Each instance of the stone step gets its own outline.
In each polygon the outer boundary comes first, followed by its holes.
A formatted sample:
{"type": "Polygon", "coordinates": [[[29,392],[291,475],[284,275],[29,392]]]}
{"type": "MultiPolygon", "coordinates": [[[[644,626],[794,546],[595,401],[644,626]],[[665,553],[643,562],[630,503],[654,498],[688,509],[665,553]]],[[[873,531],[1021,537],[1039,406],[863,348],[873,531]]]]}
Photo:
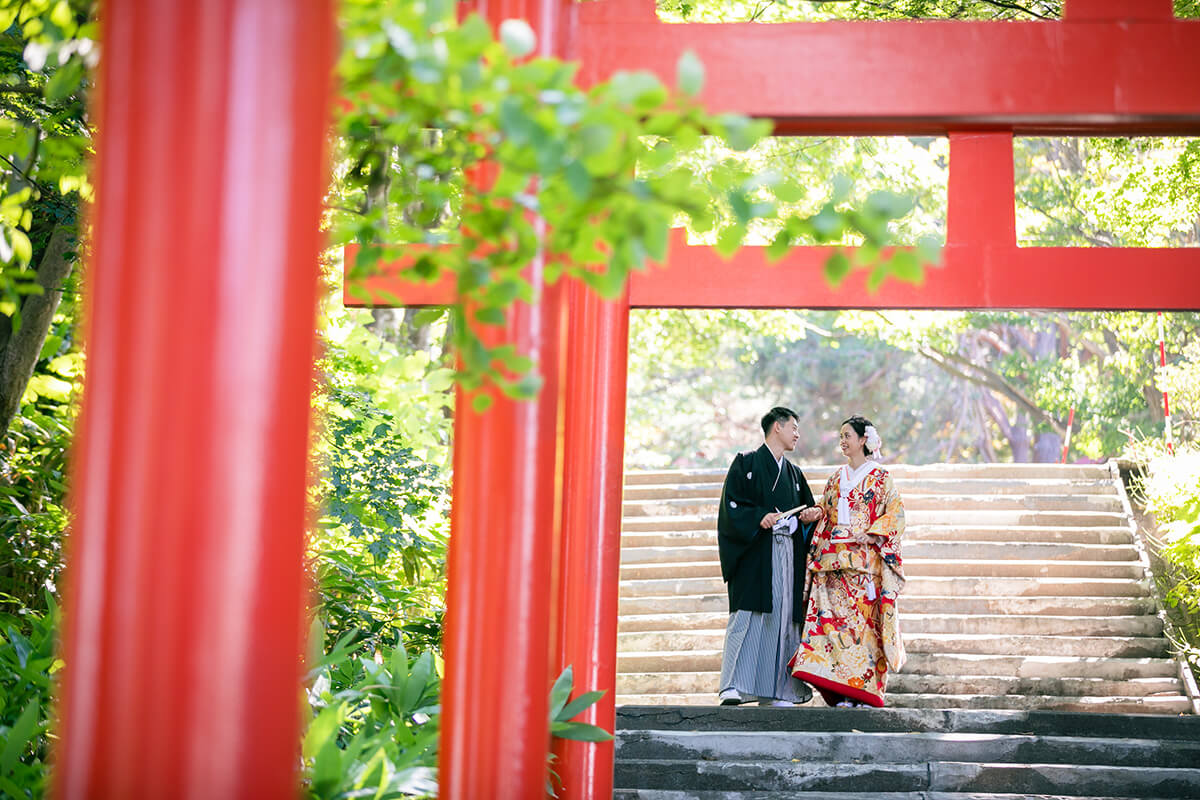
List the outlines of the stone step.
{"type": "MultiPolygon", "coordinates": [[[[904,573],[910,579],[933,577],[1060,578],[1140,579],[1145,574],[1140,561],[1035,561],[1014,559],[987,561],[968,559],[942,559],[904,558],[904,573]]],[[[717,559],[703,561],[663,563],[638,563],[621,565],[620,574],[621,580],[659,580],[675,578],[698,578],[720,575],[720,568],[717,559]]]]}
{"type": "MultiPolygon", "coordinates": [[[[1023,577],[981,577],[909,576],[901,602],[908,596],[985,596],[998,597],[1021,596],[1056,597],[1085,596],[1128,597],[1145,597],[1149,589],[1142,581],[1117,578],[1082,578],[1068,577],[1047,579],[1023,577]]],[[[717,594],[726,592],[720,577],[706,577],[624,580],[620,581],[620,597],[675,595],[717,594]]]]}
{"type": "MultiPolygon", "coordinates": [[[[983,654],[956,654],[910,653],[902,674],[922,674],[964,676],[1000,676],[1034,678],[1081,678],[1116,681],[1154,679],[1176,679],[1178,666],[1171,658],[1114,658],[1103,660],[1074,656],[1018,656],[983,654]]],[[[666,673],[693,671],[719,673],[722,654],[720,650],[686,652],[632,652],[618,653],[619,674],[666,673]]]]}
{"type": "MultiPolygon", "coordinates": [[[[1021,695],[958,695],[889,693],[885,696],[888,707],[918,710],[1009,710],[1029,712],[1057,711],[1097,714],[1154,715],[1177,715],[1190,713],[1191,706],[1188,698],[1184,696],[1121,697],[1117,696],[1096,697],[1021,695]]],[[[713,693],[696,694],[616,694],[615,699],[617,707],[651,705],[701,707],[714,707],[716,700],[713,693]]],[[[796,708],[808,710],[808,705],[796,708]]],[[[814,699],[809,705],[820,702],[814,699]]]]}
{"type": "MultiPolygon", "coordinates": [[[[944,653],[914,653],[909,654],[903,673],[922,674],[989,676],[1004,676],[1024,678],[1059,678],[1068,677],[1118,681],[1157,679],[1176,679],[1178,674],[1177,662],[1168,657],[1113,658],[1099,660],[1085,656],[1056,655],[1040,656],[996,654],[944,653]]],[[[719,658],[716,669],[720,668],[719,658]]]]}
{"type": "MultiPolygon", "coordinates": [[[[996,542],[1030,544],[1076,543],[1097,546],[1110,545],[1117,546],[1133,544],[1133,536],[1128,526],[1114,527],[1065,527],[1027,526],[1016,528],[1000,526],[986,527],[947,526],[943,525],[908,525],[903,536],[905,549],[915,542],[953,542],[963,544],[974,542],[996,542]]],[[[694,546],[715,544],[717,540],[715,522],[710,528],[690,530],[626,531],[621,536],[621,548],[694,546]]]]}
{"type": "MultiPolygon", "coordinates": [[[[924,675],[905,672],[892,675],[888,685],[889,694],[912,693],[955,695],[1034,695],[1071,697],[1088,696],[1110,696],[1143,697],[1154,695],[1180,696],[1182,689],[1179,680],[1173,676],[1115,681],[1095,678],[1061,677],[1023,678],[1004,676],[946,675],[924,675]]],[[[664,672],[626,673],[618,676],[616,687],[618,694],[708,694],[714,697],[719,687],[720,671],[704,672],[664,672]]]]}
{"type": "MultiPolygon", "coordinates": [[[[983,477],[967,479],[908,478],[897,479],[895,483],[902,496],[906,497],[910,494],[931,494],[950,496],[959,494],[980,495],[1017,495],[1021,496],[1040,495],[1100,495],[1117,496],[1117,489],[1108,476],[1098,480],[1085,480],[1046,478],[1020,479],[998,479],[983,477]]],[[[698,497],[719,498],[725,475],[723,472],[716,481],[654,484],[626,484],[623,496],[625,501],[698,497]]],[[[828,477],[828,473],[811,473],[806,471],[805,476],[814,494],[820,494],[828,477]]]]}
{"type": "Polygon", "coordinates": [[[1180,740],[1193,742],[1200,741],[1200,716],[1148,716],[1043,711],[928,709],[844,709],[809,707],[790,709],[747,707],[648,707],[626,706],[617,710],[616,726],[618,731],[671,729],[701,731],[807,731],[972,733],[995,736],[1010,734],[1180,740]]]}
{"type": "MultiPolygon", "coordinates": [[[[1123,513],[1113,512],[1079,511],[978,510],[906,510],[906,524],[921,525],[929,524],[983,526],[1015,526],[1117,527],[1128,524],[1123,513]]],[[[622,521],[622,532],[716,530],[715,508],[710,514],[625,516],[622,521]]]]}
{"type": "MultiPolygon", "coordinates": [[[[979,560],[1084,561],[1137,562],[1141,556],[1133,545],[1115,545],[1064,543],[1033,543],[1018,541],[972,542],[942,541],[906,541],[902,546],[905,563],[921,559],[979,560]]],[[[716,534],[711,534],[709,543],[697,543],[672,546],[622,546],[621,563],[625,565],[652,563],[665,563],[719,561],[716,534]]]]}
{"type": "MultiPolygon", "coordinates": [[[[901,627],[905,634],[926,633],[1010,635],[1034,634],[1041,635],[1088,636],[1161,636],[1163,622],[1155,615],[1127,616],[1092,616],[1084,617],[1037,615],[986,615],[953,613],[950,608],[944,613],[922,614],[908,613],[906,606],[901,612],[901,627]]],[[[619,632],[723,631],[729,618],[727,612],[693,612],[688,613],[631,615],[619,617],[619,632]]]]}
{"type": "Polygon", "coordinates": [[[1120,739],[1097,737],[1018,735],[1014,734],[983,736],[973,733],[802,731],[747,732],[737,731],[634,730],[618,731],[615,746],[617,759],[789,762],[801,754],[806,761],[854,763],[917,763],[931,761],[1108,765],[1150,768],[1200,764],[1200,742],[1151,739],[1120,739]]]}
{"type": "MultiPolygon", "coordinates": [[[[1129,616],[1152,615],[1158,611],[1155,602],[1149,597],[989,597],[963,596],[916,596],[906,591],[900,600],[903,615],[941,613],[1003,615],[1028,615],[1043,614],[1059,616],[1129,616]]],[[[644,614],[706,613],[728,613],[728,599],[725,591],[714,594],[630,597],[620,600],[620,614],[622,618],[644,614]]]]}
{"type": "MultiPolygon", "coordinates": [[[[990,634],[957,634],[904,632],[905,649],[911,653],[1025,655],[1062,655],[1113,658],[1165,657],[1168,653],[1167,640],[1158,637],[1124,636],[1081,636],[1013,635],[1000,637],[990,634]]],[[[689,653],[720,650],[723,645],[723,631],[652,631],[618,633],[618,652],[666,652],[689,653]]]]}
{"type": "MultiPolygon", "coordinates": [[[[1075,677],[1117,680],[1177,676],[1178,666],[1172,659],[1165,657],[1111,658],[1100,660],[1091,657],[1055,655],[1048,656],[1026,655],[910,652],[904,673],[921,674],[1030,677],[1075,677]]],[[[718,649],[687,651],[618,652],[618,673],[679,672],[720,672],[722,651],[718,649]]]]}
{"type": "Polygon", "coordinates": [[[916,791],[1053,793],[1072,796],[1120,794],[1139,797],[1200,797],[1200,769],[1176,767],[1143,768],[1102,765],[1013,764],[936,761],[917,763],[866,764],[839,762],[816,762],[798,758],[793,760],[763,763],[755,762],[651,759],[621,759],[616,762],[615,787],[646,789],[702,789],[706,791],[854,791],[866,797],[878,792],[916,791]]]}
{"type": "MultiPolygon", "coordinates": [[[[1100,481],[1112,478],[1108,464],[1088,465],[1068,465],[1015,463],[1011,464],[942,464],[918,465],[884,464],[895,480],[916,479],[936,479],[955,481],[975,479],[1060,480],[1100,481]]],[[[625,485],[709,483],[722,483],[728,467],[678,470],[644,470],[630,471],[625,474],[625,485]]],[[[839,465],[807,465],[791,458],[803,471],[810,482],[819,479],[823,482],[839,465]]]]}
{"type": "MultiPolygon", "coordinates": [[[[960,495],[902,494],[906,514],[955,511],[965,511],[973,513],[1006,511],[1027,512],[1098,512],[1119,513],[1124,508],[1118,495],[1035,495],[1029,496],[1007,495],[960,495]]],[[[647,516],[698,516],[715,512],[720,496],[714,496],[636,500],[624,500],[622,507],[624,518],[636,518],[647,516]]]]}

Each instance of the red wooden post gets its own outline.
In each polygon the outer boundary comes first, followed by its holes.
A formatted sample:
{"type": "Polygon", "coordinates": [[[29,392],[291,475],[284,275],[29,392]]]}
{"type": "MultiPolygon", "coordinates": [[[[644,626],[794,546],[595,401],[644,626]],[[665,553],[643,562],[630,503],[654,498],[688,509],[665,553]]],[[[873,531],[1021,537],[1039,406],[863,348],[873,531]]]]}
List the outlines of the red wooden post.
{"type": "MultiPolygon", "coordinates": [[[[440,796],[454,800],[542,797],[547,772],[548,732],[548,698],[551,682],[553,604],[558,570],[557,551],[561,522],[561,431],[559,414],[564,298],[562,284],[546,288],[540,261],[527,273],[536,293],[533,305],[520,303],[510,310],[504,329],[480,329],[485,341],[510,343],[533,358],[546,383],[534,401],[517,401],[496,395],[493,407],[481,415],[473,410],[470,395],[459,390],[456,407],[453,500],[444,649],[446,663],[440,754],[440,796]]],[[[552,55],[569,34],[568,0],[492,2],[480,1],[474,6],[495,28],[506,18],[525,18],[539,35],[539,53],[552,55]]]]}
{"type": "MultiPolygon", "coordinates": [[[[604,301],[579,282],[569,286],[568,354],[565,417],[566,442],[563,546],[559,619],[563,665],[573,665],[576,689],[605,689],[605,697],[578,719],[612,730],[615,723],[616,655],[629,311],[627,292],[617,300],[604,301]]],[[[573,800],[599,800],[613,796],[613,743],[566,742],[557,748],[561,760],[557,770],[563,782],[563,797],[573,800]]]]}
{"type": "Polygon", "coordinates": [[[969,244],[1005,248],[1016,248],[1014,171],[1013,166],[1013,137],[1011,133],[961,133],[951,132],[947,208],[947,245],[969,244]]]}
{"type": "Polygon", "coordinates": [[[323,155],[332,60],[333,26],[330,0],[243,0],[166,3],[149,0],[108,0],[103,9],[105,53],[99,78],[96,234],[88,271],[88,369],[75,459],[74,522],[68,578],[61,733],[53,793],[57,798],[286,798],[295,797],[304,587],[302,558],[320,210],[325,178],[323,155]]]}

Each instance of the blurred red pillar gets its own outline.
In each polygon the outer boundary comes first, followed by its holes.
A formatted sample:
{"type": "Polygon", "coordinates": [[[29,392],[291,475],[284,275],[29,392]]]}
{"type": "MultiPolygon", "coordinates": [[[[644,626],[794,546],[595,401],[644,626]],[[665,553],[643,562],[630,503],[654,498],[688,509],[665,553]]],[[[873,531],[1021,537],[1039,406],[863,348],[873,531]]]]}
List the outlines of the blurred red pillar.
{"type": "MultiPolygon", "coordinates": [[[[552,679],[554,605],[561,520],[563,442],[560,411],[565,299],[563,284],[546,286],[540,259],[526,273],[534,289],[534,303],[515,303],[502,330],[481,325],[480,334],[489,345],[508,343],[532,358],[545,383],[535,399],[521,402],[493,393],[494,404],[482,414],[472,409],[472,395],[459,389],[455,415],[453,501],[444,646],[446,672],[443,684],[440,754],[440,796],[452,800],[527,798],[544,796],[549,742],[548,697],[552,679]]],[[[538,35],[538,55],[561,55],[570,34],[572,0],[480,0],[472,5],[495,29],[507,18],[525,19],[538,35]]]]}
{"type": "MultiPolygon", "coordinates": [[[[559,620],[561,664],[572,666],[577,690],[605,689],[605,696],[578,718],[612,731],[615,723],[616,661],[629,312],[628,291],[617,300],[604,300],[577,281],[568,288],[569,302],[565,416],[566,450],[564,469],[563,538],[559,620]]],[[[566,741],[555,748],[561,759],[556,769],[563,783],[561,796],[567,800],[599,800],[612,797],[614,744],[566,741]]]]}
{"type": "Polygon", "coordinates": [[[302,559],[319,233],[333,40],[332,0],[107,0],[101,11],[104,47],[95,109],[99,132],[93,250],[86,273],[88,368],[75,459],[74,524],[68,577],[61,732],[52,794],[59,798],[286,798],[295,797],[304,591],[302,559]]]}

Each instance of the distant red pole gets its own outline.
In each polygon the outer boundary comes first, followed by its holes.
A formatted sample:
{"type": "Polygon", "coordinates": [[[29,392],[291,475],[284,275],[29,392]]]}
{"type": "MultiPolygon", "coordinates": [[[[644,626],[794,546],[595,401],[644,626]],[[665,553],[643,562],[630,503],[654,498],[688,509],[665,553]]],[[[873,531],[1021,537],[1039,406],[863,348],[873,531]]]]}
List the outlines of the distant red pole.
{"type": "MultiPolygon", "coordinates": [[[[561,525],[561,435],[559,414],[564,298],[562,284],[546,287],[540,258],[526,273],[534,288],[535,302],[513,306],[502,329],[481,326],[480,333],[489,344],[509,343],[533,358],[546,383],[534,401],[516,401],[497,395],[490,411],[475,413],[470,395],[460,390],[456,404],[452,528],[448,562],[447,612],[444,639],[445,671],[440,759],[440,796],[449,800],[518,800],[544,796],[549,741],[548,698],[552,680],[552,618],[558,569],[557,549],[561,525]]],[[[492,4],[481,0],[474,6],[496,29],[505,18],[524,18],[539,35],[539,53],[550,55],[563,33],[566,0],[511,0],[492,4]]],[[[487,169],[472,177],[486,181],[487,169]]]]}
{"type": "MultiPolygon", "coordinates": [[[[1170,411],[1168,391],[1163,390],[1164,416],[1164,432],[1166,447],[1170,454],[1174,454],[1172,422],[1170,411]]],[[[1163,314],[1160,310],[1157,314],[1158,342],[1160,361],[1160,366],[1165,369],[1166,365],[1165,350],[1165,335],[1163,314]]]]}
{"type": "Polygon", "coordinates": [[[295,798],[297,790],[298,690],[303,635],[305,495],[324,155],[333,44],[331,0],[195,0],[188,2],[109,0],[102,7],[104,49],[97,94],[98,147],[94,246],[86,274],[88,368],[75,459],[73,527],[66,597],[65,670],[60,697],[61,725],[52,795],[57,798],[295,798]]]}
{"type": "MultiPolygon", "coordinates": [[[[629,311],[627,294],[607,302],[578,282],[569,287],[568,355],[566,397],[566,444],[563,548],[559,621],[563,665],[572,665],[576,690],[606,689],[605,697],[578,719],[613,731],[615,712],[618,604],[629,311]]],[[[604,800],[612,797],[614,744],[567,741],[556,747],[561,759],[557,771],[563,783],[562,797],[572,800],[604,800]]]]}
{"type": "Polygon", "coordinates": [[[1060,463],[1065,463],[1068,455],[1075,413],[1075,407],[1070,408],[1064,443],[1060,460],[1060,463]]]}

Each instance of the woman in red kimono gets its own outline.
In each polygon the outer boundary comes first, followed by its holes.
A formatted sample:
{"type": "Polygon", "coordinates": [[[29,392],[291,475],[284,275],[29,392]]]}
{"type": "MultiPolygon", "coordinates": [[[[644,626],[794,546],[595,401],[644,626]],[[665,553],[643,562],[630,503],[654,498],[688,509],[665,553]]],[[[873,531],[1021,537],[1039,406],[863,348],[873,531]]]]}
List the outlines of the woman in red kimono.
{"type": "Polygon", "coordinates": [[[809,549],[806,586],[808,600],[801,642],[789,665],[795,677],[817,687],[828,705],[883,707],[888,674],[901,668],[906,657],[899,629],[896,600],[904,584],[900,546],[905,524],[904,506],[887,469],[868,457],[877,453],[882,443],[873,425],[862,416],[852,416],[840,428],[840,448],[848,462],[829,478],[818,504],[823,514],[809,549]]]}

